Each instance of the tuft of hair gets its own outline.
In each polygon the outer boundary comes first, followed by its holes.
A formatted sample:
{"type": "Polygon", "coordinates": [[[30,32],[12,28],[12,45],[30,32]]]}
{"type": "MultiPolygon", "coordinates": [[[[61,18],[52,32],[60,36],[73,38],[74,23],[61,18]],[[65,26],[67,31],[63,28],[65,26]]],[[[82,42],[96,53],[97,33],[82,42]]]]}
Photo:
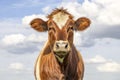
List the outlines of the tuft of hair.
{"type": "Polygon", "coordinates": [[[69,15],[69,18],[73,19],[71,18],[73,18],[72,14],[71,14],[67,11],[68,10],[63,8],[63,7],[59,8],[56,8],[51,12],[52,13],[48,15],[47,18],[51,18],[49,19],[53,18],[54,15],[60,12],[64,13],[65,14],[69,15]]]}

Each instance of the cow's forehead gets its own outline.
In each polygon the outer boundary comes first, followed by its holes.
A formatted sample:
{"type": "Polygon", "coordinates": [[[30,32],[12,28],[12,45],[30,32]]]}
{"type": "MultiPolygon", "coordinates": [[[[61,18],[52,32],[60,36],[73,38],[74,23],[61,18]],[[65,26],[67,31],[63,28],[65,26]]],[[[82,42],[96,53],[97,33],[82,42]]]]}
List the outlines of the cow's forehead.
{"type": "Polygon", "coordinates": [[[57,25],[61,30],[63,26],[65,26],[66,23],[69,18],[69,15],[63,12],[60,12],[58,13],[53,16],[53,20],[57,25]]]}

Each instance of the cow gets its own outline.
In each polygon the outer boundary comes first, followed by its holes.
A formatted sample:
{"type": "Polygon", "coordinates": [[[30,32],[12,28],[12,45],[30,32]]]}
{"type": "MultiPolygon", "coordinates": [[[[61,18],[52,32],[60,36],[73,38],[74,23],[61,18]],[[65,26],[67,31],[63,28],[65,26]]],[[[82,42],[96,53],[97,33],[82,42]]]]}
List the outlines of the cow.
{"type": "Polygon", "coordinates": [[[46,21],[45,21],[40,18],[36,18],[31,21],[30,24],[32,28],[39,32],[43,32],[48,31],[48,39],[45,44],[44,47],[40,53],[36,61],[35,66],[35,72],[34,70],[35,75],[35,79],[38,80],[83,80],[84,72],[84,62],[81,55],[77,49],[76,48],[73,42],[74,40],[74,31],[82,31],[86,29],[90,26],[91,21],[87,18],[85,17],[81,17],[79,18],[75,21],[73,18],[72,14],[69,13],[66,9],[60,8],[56,8],[47,16],[48,20],[46,21]]]}

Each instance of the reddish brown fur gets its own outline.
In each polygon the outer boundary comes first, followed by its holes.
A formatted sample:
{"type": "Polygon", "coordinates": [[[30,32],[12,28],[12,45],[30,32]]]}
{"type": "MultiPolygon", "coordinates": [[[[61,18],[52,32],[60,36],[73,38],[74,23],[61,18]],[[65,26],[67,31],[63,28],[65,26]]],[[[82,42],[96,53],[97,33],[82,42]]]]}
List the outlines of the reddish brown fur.
{"type": "Polygon", "coordinates": [[[65,64],[59,65],[59,64],[56,59],[53,53],[54,52],[50,52],[49,54],[49,48],[48,48],[49,46],[44,49],[41,59],[41,62],[40,67],[41,71],[40,76],[41,76],[41,80],[62,80],[62,78],[65,78],[65,80],[77,80],[81,79],[81,80],[83,79],[84,71],[84,66],[83,62],[82,57],[77,51],[74,46],[74,44],[72,50],[66,59],[64,63],[65,64]],[[44,51],[46,52],[44,55],[44,51]],[[48,53],[46,51],[47,49],[48,53]]]}
{"type": "MultiPolygon", "coordinates": [[[[38,55],[38,59],[40,58],[40,62],[39,65],[40,65],[39,69],[40,73],[39,71],[40,80],[83,80],[84,70],[84,64],[82,58],[82,57],[78,51],[76,49],[73,43],[74,32],[72,31],[75,29],[80,31],[84,30],[90,25],[90,21],[89,19],[84,17],[80,18],[76,21],[73,20],[73,16],[65,10],[62,7],[61,9],[57,9],[53,11],[50,15],[48,15],[49,20],[47,21],[46,22],[41,19],[34,19],[31,23],[32,28],[33,28],[38,31],[42,32],[43,31],[47,31],[48,29],[48,41],[42,52],[40,53],[41,57],[39,56],[38,55]],[[61,64],[56,58],[53,51],[53,48],[55,41],[60,41],[58,40],[68,41],[70,45],[71,49],[69,53],[65,58],[63,63],[61,64]],[[59,29],[57,25],[52,19],[55,14],[60,13],[58,12],[62,12],[70,16],[66,23],[63,27],[62,29],[59,29]]],[[[36,64],[37,64],[38,60],[37,60],[36,64]]],[[[35,65],[35,69],[36,70],[36,67],[35,65]]],[[[37,75],[35,74],[36,75],[34,76],[39,76],[37,75]]]]}

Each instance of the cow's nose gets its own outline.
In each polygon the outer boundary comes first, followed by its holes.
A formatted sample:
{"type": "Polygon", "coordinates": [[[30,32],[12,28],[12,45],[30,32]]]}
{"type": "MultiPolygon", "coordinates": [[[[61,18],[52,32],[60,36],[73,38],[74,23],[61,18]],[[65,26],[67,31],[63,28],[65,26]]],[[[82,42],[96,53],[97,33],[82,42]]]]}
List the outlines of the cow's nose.
{"type": "Polygon", "coordinates": [[[60,49],[58,48],[65,48],[65,50],[68,46],[68,42],[64,42],[60,43],[62,42],[58,42],[54,45],[56,45],[56,48],[60,49]]]}
{"type": "Polygon", "coordinates": [[[60,40],[61,41],[56,41],[54,45],[54,52],[68,52],[70,50],[70,46],[68,41],[64,41],[60,40]]]}

